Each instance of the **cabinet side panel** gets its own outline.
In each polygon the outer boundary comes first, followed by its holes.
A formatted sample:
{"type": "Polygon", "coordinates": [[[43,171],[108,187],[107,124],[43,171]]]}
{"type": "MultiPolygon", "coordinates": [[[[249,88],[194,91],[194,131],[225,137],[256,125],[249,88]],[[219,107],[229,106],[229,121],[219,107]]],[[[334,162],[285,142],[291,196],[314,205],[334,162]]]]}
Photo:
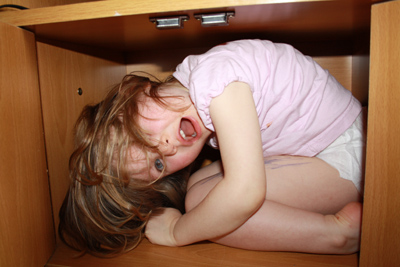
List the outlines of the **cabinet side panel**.
{"type": "Polygon", "coordinates": [[[59,220],[58,217],[59,210],[63,201],[69,185],[68,170],[68,162],[74,146],[73,141],[73,127],[83,107],[88,104],[95,104],[101,100],[112,86],[120,82],[123,77],[126,73],[126,67],[121,64],[47,44],[38,42],[37,45],[43,115],[50,182],[55,225],[57,229],[59,220]],[[80,88],[82,94],[77,93],[80,88]]]}
{"type": "Polygon", "coordinates": [[[0,23],[1,38],[0,46],[0,164],[0,266],[42,266],[47,262],[55,247],[55,239],[50,200],[42,122],[40,100],[34,35],[21,29],[0,23]]]}
{"type": "Polygon", "coordinates": [[[399,77],[400,69],[400,25],[399,21],[400,13],[400,1],[394,1],[374,6],[372,10],[372,24],[370,84],[369,116],[368,127],[367,158],[364,208],[360,266],[398,266],[400,259],[400,171],[399,165],[400,159],[400,117],[399,113],[400,93],[400,81],[399,77]]]}

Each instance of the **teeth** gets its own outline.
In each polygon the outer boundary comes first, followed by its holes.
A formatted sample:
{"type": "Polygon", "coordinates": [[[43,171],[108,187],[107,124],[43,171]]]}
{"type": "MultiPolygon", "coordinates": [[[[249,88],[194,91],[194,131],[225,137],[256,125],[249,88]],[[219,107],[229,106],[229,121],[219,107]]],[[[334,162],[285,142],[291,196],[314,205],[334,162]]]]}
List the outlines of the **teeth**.
{"type": "MultiPolygon", "coordinates": [[[[183,130],[181,128],[180,130],[180,134],[183,139],[186,139],[186,136],[183,130]]],[[[193,138],[197,136],[197,133],[195,132],[190,136],[193,138]]]]}
{"type": "Polygon", "coordinates": [[[183,130],[181,128],[180,130],[180,134],[183,139],[186,139],[186,136],[183,130]]]}

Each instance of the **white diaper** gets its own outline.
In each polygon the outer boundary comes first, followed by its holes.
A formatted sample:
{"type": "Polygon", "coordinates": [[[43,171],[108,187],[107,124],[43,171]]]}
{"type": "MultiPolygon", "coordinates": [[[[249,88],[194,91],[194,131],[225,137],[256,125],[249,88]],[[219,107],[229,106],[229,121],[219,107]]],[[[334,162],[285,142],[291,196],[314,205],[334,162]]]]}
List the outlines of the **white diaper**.
{"type": "Polygon", "coordinates": [[[365,129],[366,123],[366,110],[363,110],[352,125],[347,130],[325,149],[315,156],[323,160],[338,170],[342,178],[352,181],[355,185],[358,191],[362,194],[364,185],[365,157],[365,149],[366,133],[365,129]]]}

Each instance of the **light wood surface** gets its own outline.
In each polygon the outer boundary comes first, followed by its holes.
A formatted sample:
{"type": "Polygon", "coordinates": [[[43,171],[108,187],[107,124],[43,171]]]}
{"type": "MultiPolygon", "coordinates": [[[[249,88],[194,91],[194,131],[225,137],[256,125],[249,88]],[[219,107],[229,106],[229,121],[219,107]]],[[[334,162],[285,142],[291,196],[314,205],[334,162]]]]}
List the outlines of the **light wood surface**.
{"type": "Polygon", "coordinates": [[[73,127],[83,107],[87,104],[94,104],[100,101],[111,88],[115,84],[119,83],[122,78],[126,73],[126,67],[122,64],[62,48],[42,43],[37,43],[38,62],[41,91],[44,126],[50,183],[55,226],[58,227],[58,213],[69,185],[68,170],[68,161],[74,147],[73,140],[73,127]],[[80,87],[82,90],[82,95],[77,94],[80,87]]]}
{"type": "Polygon", "coordinates": [[[41,113],[38,77],[36,60],[35,41],[33,34],[12,26],[0,22],[0,33],[2,37],[0,43],[0,192],[0,266],[43,266],[51,255],[55,246],[55,240],[46,167],[46,160],[41,113]]]}
{"type": "Polygon", "coordinates": [[[84,2],[97,1],[99,0],[56,0],[58,1],[50,0],[0,0],[0,5],[10,4],[24,6],[22,7],[33,8],[37,8],[53,6],[58,5],[65,5],[79,3],[84,2]]]}
{"type": "Polygon", "coordinates": [[[400,25],[399,21],[400,13],[400,0],[374,6],[372,10],[372,28],[370,88],[367,153],[366,180],[362,236],[361,251],[361,267],[388,266],[398,266],[400,261],[400,199],[399,195],[400,187],[400,143],[399,139],[400,133],[400,81],[399,77],[400,71],[400,25]]]}
{"type": "Polygon", "coordinates": [[[116,258],[106,259],[102,259],[87,255],[80,258],[74,258],[76,253],[65,246],[60,244],[55,253],[48,263],[46,267],[62,267],[66,266],[83,267],[112,267],[116,266],[121,267],[141,266],[145,267],[150,266],[176,267],[199,266],[227,266],[231,267],[246,266],[290,267],[322,267],[326,266],[335,267],[356,267],[358,264],[358,258],[357,254],[347,255],[323,255],[296,253],[268,252],[249,251],[227,247],[213,243],[206,242],[183,247],[175,248],[158,246],[151,244],[145,239],[141,243],[136,249],[126,254],[116,258]]]}

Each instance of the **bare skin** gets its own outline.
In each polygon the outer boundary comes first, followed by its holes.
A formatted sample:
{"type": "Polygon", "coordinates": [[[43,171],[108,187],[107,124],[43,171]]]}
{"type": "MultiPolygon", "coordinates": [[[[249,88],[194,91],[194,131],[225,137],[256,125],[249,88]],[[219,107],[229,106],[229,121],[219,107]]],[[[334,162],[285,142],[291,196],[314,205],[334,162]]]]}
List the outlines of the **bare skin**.
{"type": "Polygon", "coordinates": [[[218,137],[221,156],[223,162],[225,173],[224,179],[218,183],[206,194],[201,202],[189,211],[182,215],[171,209],[164,209],[163,213],[151,217],[147,223],[145,234],[148,239],[154,244],[172,246],[182,246],[205,240],[213,239],[231,232],[236,229],[249,219],[263,204],[266,192],[266,179],[262,146],[258,116],[250,86],[240,82],[233,82],[226,86],[223,93],[212,99],[209,109],[215,132],[218,137]]]}
{"type": "MultiPolygon", "coordinates": [[[[267,191],[265,200],[260,209],[241,226],[229,234],[212,240],[217,243],[245,249],[271,251],[286,251],[333,254],[344,254],[356,252],[359,248],[360,231],[362,206],[359,202],[361,198],[353,183],[340,177],[337,170],[318,158],[310,158],[283,156],[266,158],[265,166],[267,181],[267,191]]],[[[220,162],[215,162],[194,174],[189,181],[186,207],[188,211],[194,208],[208,193],[211,189],[223,179],[222,168],[220,162]]]]}
{"type": "Polygon", "coordinates": [[[221,163],[215,163],[199,171],[190,178],[186,203],[186,213],[182,215],[176,210],[168,208],[161,213],[151,217],[146,226],[145,236],[154,244],[172,246],[181,246],[205,240],[212,240],[219,243],[246,249],[276,251],[297,251],[301,252],[343,254],[357,251],[359,246],[359,237],[362,206],[356,203],[360,198],[355,186],[350,182],[339,177],[339,172],[320,159],[299,157],[273,157],[264,159],[258,118],[250,86],[244,83],[235,82],[228,85],[222,94],[211,101],[210,113],[218,140],[224,170],[223,175],[214,175],[222,172],[221,163]]]}

